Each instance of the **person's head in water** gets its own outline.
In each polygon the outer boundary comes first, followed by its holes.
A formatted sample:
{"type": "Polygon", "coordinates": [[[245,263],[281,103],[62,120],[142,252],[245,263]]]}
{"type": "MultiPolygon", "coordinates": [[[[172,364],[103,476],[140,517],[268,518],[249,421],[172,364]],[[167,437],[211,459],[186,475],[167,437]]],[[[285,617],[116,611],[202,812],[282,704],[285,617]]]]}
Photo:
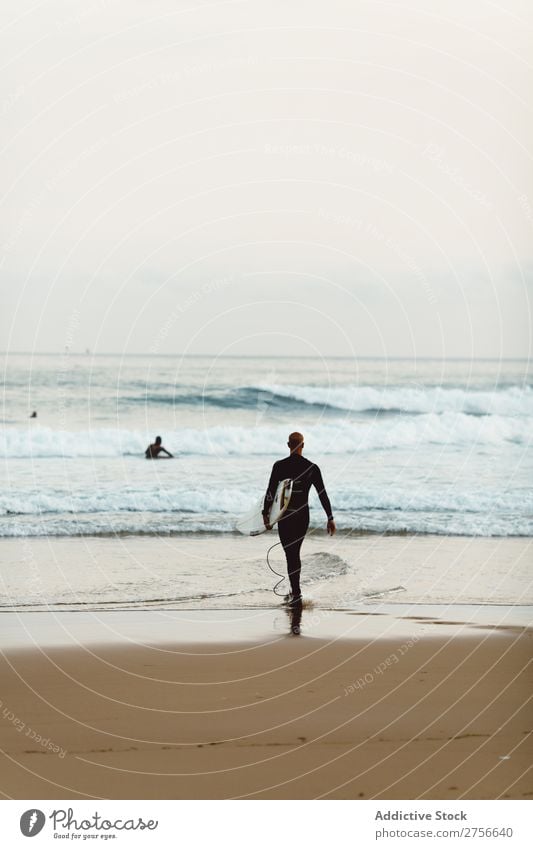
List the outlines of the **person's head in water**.
{"type": "Polygon", "coordinates": [[[162,441],[162,440],[161,436],[156,436],[155,440],[155,444],[158,445],[160,445],[162,441]]]}
{"type": "Polygon", "coordinates": [[[291,454],[302,454],[303,449],[304,445],[304,438],[302,434],[298,432],[294,432],[289,435],[288,441],[288,445],[291,454]]]}

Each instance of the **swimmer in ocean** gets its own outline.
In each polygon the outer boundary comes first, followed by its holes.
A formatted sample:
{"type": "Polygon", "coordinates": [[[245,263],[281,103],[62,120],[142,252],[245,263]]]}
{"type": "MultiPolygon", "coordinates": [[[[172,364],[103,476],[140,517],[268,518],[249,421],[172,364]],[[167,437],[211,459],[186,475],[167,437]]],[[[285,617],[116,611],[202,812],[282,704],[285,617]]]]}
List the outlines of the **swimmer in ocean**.
{"type": "Polygon", "coordinates": [[[171,458],[174,456],[162,446],[162,440],[161,436],[157,436],[154,443],[149,445],[146,450],[145,455],[146,459],[156,459],[160,453],[164,453],[167,457],[171,458]]]}

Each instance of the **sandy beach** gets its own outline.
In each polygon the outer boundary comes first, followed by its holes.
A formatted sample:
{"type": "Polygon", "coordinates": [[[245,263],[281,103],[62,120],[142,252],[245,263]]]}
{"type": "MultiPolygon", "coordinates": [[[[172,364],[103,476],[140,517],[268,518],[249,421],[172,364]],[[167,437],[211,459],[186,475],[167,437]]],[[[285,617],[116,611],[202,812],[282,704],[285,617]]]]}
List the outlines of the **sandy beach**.
{"type": "Polygon", "coordinates": [[[531,650],[530,610],[513,617],[513,611],[495,607],[481,619],[467,607],[446,608],[440,618],[435,609],[390,607],[342,613],[304,610],[301,638],[289,636],[284,610],[199,612],[99,612],[99,631],[91,614],[2,614],[3,633],[7,636],[1,662],[2,699],[0,733],[2,756],[2,792],[5,798],[68,798],[439,799],[527,799],[533,795],[530,765],[532,724],[530,660],[531,650]]]}

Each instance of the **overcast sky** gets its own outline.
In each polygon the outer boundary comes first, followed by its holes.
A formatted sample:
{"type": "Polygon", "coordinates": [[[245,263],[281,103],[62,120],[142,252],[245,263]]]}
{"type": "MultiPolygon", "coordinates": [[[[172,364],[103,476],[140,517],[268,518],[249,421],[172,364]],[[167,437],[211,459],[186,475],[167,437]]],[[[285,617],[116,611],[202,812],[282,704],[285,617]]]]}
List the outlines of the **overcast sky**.
{"type": "Polygon", "coordinates": [[[7,0],[1,52],[4,69],[0,102],[3,123],[0,263],[2,276],[1,347],[9,350],[118,352],[259,353],[325,355],[528,357],[531,344],[533,202],[531,141],[531,42],[533,11],[530,0],[451,0],[280,2],[197,2],[130,0],[7,0]]]}

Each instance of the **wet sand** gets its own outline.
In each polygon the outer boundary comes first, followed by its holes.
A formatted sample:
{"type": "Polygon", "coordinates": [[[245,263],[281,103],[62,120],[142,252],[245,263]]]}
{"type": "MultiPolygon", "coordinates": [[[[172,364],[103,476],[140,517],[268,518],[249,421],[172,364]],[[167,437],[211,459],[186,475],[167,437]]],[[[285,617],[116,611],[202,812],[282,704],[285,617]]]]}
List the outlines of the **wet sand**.
{"type": "Polygon", "coordinates": [[[281,610],[160,613],[161,628],[154,628],[154,612],[100,613],[96,619],[88,614],[2,614],[4,645],[1,666],[0,746],[2,750],[2,792],[7,798],[44,799],[79,798],[239,798],[524,799],[532,797],[531,754],[531,630],[504,608],[495,609],[492,624],[448,606],[442,622],[429,610],[404,610],[400,616],[376,608],[351,614],[303,610],[302,637],[290,636],[288,616],[281,610]],[[53,631],[65,634],[63,646],[53,631]]]}
{"type": "MultiPolygon", "coordinates": [[[[255,538],[238,535],[186,534],[165,537],[145,536],[0,539],[0,610],[58,610],[161,609],[249,607],[272,607],[276,600],[271,591],[278,578],[267,568],[266,552],[278,539],[276,532],[255,538]]],[[[360,601],[400,601],[406,603],[473,604],[532,604],[531,570],[533,538],[480,538],[405,535],[397,536],[336,534],[333,538],[316,531],[307,535],[303,552],[302,588],[305,598],[326,609],[351,608],[360,601]]],[[[269,557],[274,568],[283,574],[287,573],[282,548],[275,548],[269,557]]],[[[281,587],[282,593],[287,591],[287,581],[281,587]]]]}

